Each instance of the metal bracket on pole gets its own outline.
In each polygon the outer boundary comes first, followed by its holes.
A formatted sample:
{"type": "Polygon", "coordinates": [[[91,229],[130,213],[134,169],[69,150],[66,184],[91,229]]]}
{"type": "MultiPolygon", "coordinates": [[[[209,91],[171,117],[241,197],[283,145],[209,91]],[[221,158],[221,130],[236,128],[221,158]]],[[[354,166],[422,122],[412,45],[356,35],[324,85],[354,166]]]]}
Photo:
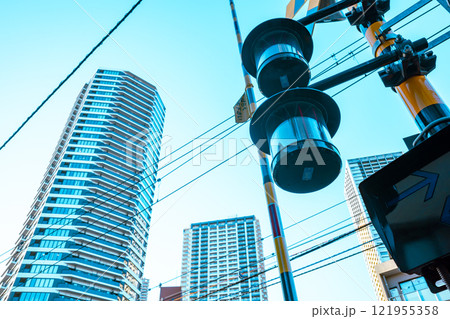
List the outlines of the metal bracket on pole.
{"type": "Polygon", "coordinates": [[[386,54],[381,55],[381,56],[362,63],[355,67],[351,68],[318,82],[312,84],[308,87],[323,91],[338,85],[374,70],[390,64],[400,59],[400,56],[397,51],[393,51],[386,54]]]}
{"type": "Polygon", "coordinates": [[[420,53],[428,47],[428,43],[425,37],[414,42],[407,40],[400,36],[397,36],[394,47],[401,56],[401,60],[388,66],[383,70],[379,72],[379,74],[383,82],[386,87],[394,87],[398,86],[413,76],[430,74],[429,73],[436,68],[436,57],[431,50],[423,53],[420,53]]]}
{"type": "Polygon", "coordinates": [[[361,31],[360,26],[362,26],[366,28],[370,25],[376,22],[381,20],[383,15],[390,9],[390,0],[362,0],[361,6],[354,8],[346,14],[348,21],[352,26],[355,25],[359,31],[361,31]]]}

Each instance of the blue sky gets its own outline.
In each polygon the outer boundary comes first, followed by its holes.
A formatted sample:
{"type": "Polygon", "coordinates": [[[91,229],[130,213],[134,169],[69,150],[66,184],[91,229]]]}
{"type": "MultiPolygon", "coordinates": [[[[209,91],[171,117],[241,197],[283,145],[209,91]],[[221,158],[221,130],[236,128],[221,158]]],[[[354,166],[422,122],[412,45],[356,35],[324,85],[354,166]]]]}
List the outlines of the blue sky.
{"type": "MultiPolygon", "coordinates": [[[[175,148],[232,115],[232,107],[242,94],[244,84],[229,5],[227,0],[217,1],[153,1],[145,0],[108,41],[104,44],[0,154],[0,254],[14,245],[71,108],[82,85],[90,79],[98,67],[129,70],[156,85],[167,108],[164,136],[169,147],[175,148]]],[[[5,2],[1,4],[0,37],[3,48],[0,52],[1,70],[0,141],[4,141],[104,35],[102,28],[109,30],[135,2],[129,1],[26,0],[5,2]]],[[[180,275],[181,269],[182,229],[195,222],[254,214],[261,222],[263,236],[271,234],[258,163],[252,159],[248,164],[248,152],[238,156],[236,165],[224,165],[154,207],[145,275],[153,286],[180,275]]],[[[342,114],[341,125],[333,141],[344,159],[406,150],[401,138],[419,132],[398,95],[383,86],[377,75],[373,75],[335,97],[342,114]]],[[[361,255],[295,279],[300,300],[374,300],[374,296],[363,259],[361,255]]],[[[313,194],[297,195],[277,189],[283,222],[285,227],[343,200],[343,172],[329,187],[313,194]]],[[[359,38],[360,33],[346,21],[329,25],[316,25],[314,36],[314,52],[311,62],[312,66],[359,38]]],[[[270,18],[283,17],[288,0],[248,0],[235,2],[243,38],[260,23],[270,18]]],[[[349,216],[346,205],[342,205],[286,231],[287,243],[293,243],[349,216]]],[[[400,31],[402,35],[413,40],[430,35],[447,25],[448,13],[441,6],[400,31]]],[[[201,165],[188,164],[161,181],[160,198],[215,165],[217,161],[202,158],[201,165]]],[[[448,82],[450,41],[433,50],[438,56],[437,68],[428,77],[445,102],[450,100],[448,82]]],[[[295,262],[291,265],[296,269],[357,244],[356,237],[352,237],[295,262]]],[[[234,140],[238,151],[244,147],[240,139],[249,139],[248,123],[227,138],[223,147],[225,157],[233,154],[234,140]]],[[[371,50],[367,49],[335,70],[341,70],[371,58],[371,50]]],[[[392,1],[391,9],[385,17],[391,18],[407,6],[404,1],[392,1]]],[[[282,300],[281,288],[278,284],[269,290],[269,300],[282,300]]],[[[264,241],[265,255],[273,252],[272,240],[264,241]]],[[[152,300],[158,299],[159,290],[149,294],[152,300]]],[[[343,88],[345,84],[326,92],[332,94],[343,88]]],[[[267,274],[268,280],[278,275],[276,270],[267,274]]],[[[434,2],[413,16],[414,17],[434,6],[434,2]]],[[[180,283],[176,279],[168,285],[175,285],[180,283]]],[[[230,120],[222,128],[232,125],[230,120]]]]}

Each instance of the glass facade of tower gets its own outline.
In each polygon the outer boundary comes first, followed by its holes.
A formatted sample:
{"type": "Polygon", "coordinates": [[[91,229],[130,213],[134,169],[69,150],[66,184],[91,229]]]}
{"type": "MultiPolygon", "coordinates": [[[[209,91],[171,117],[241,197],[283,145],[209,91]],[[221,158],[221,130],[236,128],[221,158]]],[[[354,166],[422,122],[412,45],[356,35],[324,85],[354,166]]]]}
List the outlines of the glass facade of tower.
{"type": "Polygon", "coordinates": [[[129,72],[99,69],[89,83],[83,87],[75,103],[52,158],[0,283],[0,300],[139,300],[146,254],[157,168],[165,114],[165,108],[154,86],[129,72]]]}
{"type": "MultiPolygon", "coordinates": [[[[371,221],[360,195],[358,187],[362,181],[402,155],[401,152],[353,159],[347,161],[345,173],[345,196],[347,200],[347,204],[356,228],[362,227],[371,221]]],[[[357,234],[360,244],[364,244],[361,249],[364,249],[364,257],[371,279],[378,300],[387,300],[387,296],[382,283],[380,276],[378,276],[375,270],[375,266],[390,259],[387,249],[383,244],[379,236],[374,227],[371,224],[369,227],[365,227],[358,231],[357,234]]]]}
{"type": "Polygon", "coordinates": [[[267,300],[267,290],[265,286],[265,275],[261,274],[247,280],[242,280],[264,270],[263,253],[259,221],[253,216],[240,217],[192,224],[190,228],[184,230],[183,247],[182,274],[181,281],[183,300],[190,301],[199,300],[206,301],[225,300],[258,301],[267,300]],[[235,285],[231,285],[239,281],[243,281],[235,285]]]}
{"type": "MultiPolygon", "coordinates": [[[[359,184],[364,180],[403,154],[400,152],[369,157],[353,159],[348,160],[346,173],[348,170],[347,178],[352,180],[351,182],[346,180],[346,189],[347,199],[349,199],[350,207],[353,203],[356,208],[360,204],[362,209],[358,210],[359,209],[352,210],[352,216],[355,223],[363,225],[362,222],[371,221],[363,202],[359,198],[359,184]]],[[[381,245],[375,248],[379,259],[381,262],[388,261],[390,258],[389,254],[378,235],[374,227],[371,224],[368,229],[370,240],[374,239],[374,246],[381,245]]]]}

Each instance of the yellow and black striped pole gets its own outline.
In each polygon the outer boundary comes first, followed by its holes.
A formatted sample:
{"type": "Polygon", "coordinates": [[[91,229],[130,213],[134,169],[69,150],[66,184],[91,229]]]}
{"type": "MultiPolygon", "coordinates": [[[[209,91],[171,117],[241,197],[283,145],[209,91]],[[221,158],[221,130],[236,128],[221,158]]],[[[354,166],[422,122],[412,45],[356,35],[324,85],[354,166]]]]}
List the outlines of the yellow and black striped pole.
{"type": "MultiPolygon", "coordinates": [[[[445,117],[450,117],[450,110],[431,85],[426,76],[422,75],[416,75],[407,79],[399,85],[393,88],[401,97],[415,121],[421,132],[430,124],[435,121],[445,117]]],[[[385,52],[389,52],[389,47],[395,44],[396,35],[390,30],[384,37],[378,35],[380,27],[385,23],[384,19],[380,16],[377,22],[372,23],[366,27],[359,25],[360,30],[372,48],[372,52],[376,58],[385,52]]],[[[446,124],[435,125],[431,132],[435,132],[444,127],[446,124]]],[[[350,10],[356,5],[348,9],[350,10]]]]}
{"type": "MultiPolygon", "coordinates": [[[[266,154],[258,150],[260,161],[260,166],[262,174],[267,203],[268,207],[269,215],[277,258],[284,299],[287,301],[297,301],[297,295],[293,277],[285,238],[278,205],[273,181],[269,166],[269,162],[266,154]]],[[[252,82],[248,73],[242,64],[242,66],[248,99],[250,105],[251,115],[255,111],[256,105],[252,82]]],[[[230,4],[235,28],[238,45],[240,54],[242,55],[242,39],[233,0],[230,0],[230,4]]]]}

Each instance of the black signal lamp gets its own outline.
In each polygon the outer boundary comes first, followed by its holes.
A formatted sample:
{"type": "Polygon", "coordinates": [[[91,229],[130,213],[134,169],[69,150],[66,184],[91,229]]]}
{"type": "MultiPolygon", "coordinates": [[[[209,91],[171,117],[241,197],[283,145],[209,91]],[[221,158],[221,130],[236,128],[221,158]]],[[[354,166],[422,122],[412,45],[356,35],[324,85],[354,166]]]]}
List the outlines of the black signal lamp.
{"type": "Polygon", "coordinates": [[[340,111],[334,100],[322,91],[308,88],[296,88],[274,95],[263,103],[254,114],[250,126],[250,134],[253,142],[262,152],[272,155],[272,172],[275,183],[284,190],[295,193],[307,193],[319,190],[327,186],[336,179],[339,174],[342,164],[339,152],[330,140],[337,131],[340,121],[340,111]]]}
{"type": "Polygon", "coordinates": [[[257,78],[258,85],[261,92],[267,97],[269,97],[277,93],[291,88],[307,86],[310,80],[310,71],[308,63],[311,58],[313,50],[313,44],[311,36],[308,30],[300,23],[294,20],[283,18],[277,18],[265,22],[253,29],[246,39],[243,46],[242,55],[244,67],[253,77],[257,78]]]}

